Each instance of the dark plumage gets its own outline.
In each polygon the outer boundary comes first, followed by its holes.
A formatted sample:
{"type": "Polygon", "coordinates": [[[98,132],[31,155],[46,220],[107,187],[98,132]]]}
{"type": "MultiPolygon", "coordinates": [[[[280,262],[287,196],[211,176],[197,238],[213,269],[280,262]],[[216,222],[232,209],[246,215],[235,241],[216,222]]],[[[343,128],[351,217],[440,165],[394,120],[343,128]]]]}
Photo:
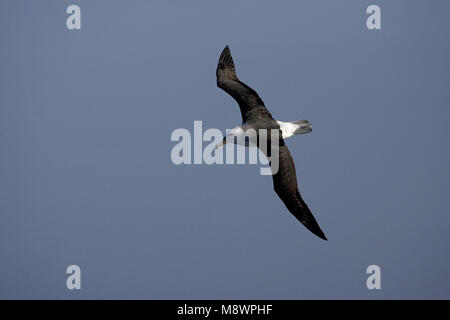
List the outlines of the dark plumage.
{"type": "MultiPolygon", "coordinates": [[[[243,128],[254,128],[257,133],[259,129],[276,130],[280,130],[280,125],[272,116],[265,106],[262,100],[256,92],[244,83],[240,81],[236,75],[234,63],[228,46],[223,50],[219,60],[216,72],[217,80],[217,86],[225,91],[233,97],[239,105],[242,114],[243,128]]],[[[273,182],[275,191],[284,203],[288,209],[301,223],[313,233],[322,239],[327,240],[307,205],[303,200],[299,193],[294,163],[291,155],[280,134],[279,149],[279,170],[273,175],[273,182]]]]}

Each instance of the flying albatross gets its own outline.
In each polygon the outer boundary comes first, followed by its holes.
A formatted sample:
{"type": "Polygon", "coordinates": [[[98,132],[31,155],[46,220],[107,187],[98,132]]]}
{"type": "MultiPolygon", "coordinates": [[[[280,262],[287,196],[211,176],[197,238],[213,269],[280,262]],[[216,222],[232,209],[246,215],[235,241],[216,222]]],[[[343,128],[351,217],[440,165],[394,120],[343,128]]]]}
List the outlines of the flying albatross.
{"type": "MultiPolygon", "coordinates": [[[[217,86],[233,97],[237,102],[240,108],[242,117],[242,125],[236,127],[232,129],[217,147],[223,146],[231,138],[235,138],[244,133],[247,129],[252,128],[257,132],[261,129],[281,131],[281,136],[278,143],[279,161],[277,173],[272,174],[274,187],[275,191],[292,214],[308,229],[317,236],[325,240],[328,240],[319,226],[307,205],[301,197],[298,189],[296,173],[294,163],[289,150],[283,140],[296,134],[301,134],[311,132],[311,127],[308,121],[304,120],[289,122],[276,121],[271,115],[265,106],[262,100],[255,91],[237,78],[234,63],[228,46],[226,46],[222,52],[219,60],[216,72],[217,80],[217,86]]],[[[237,140],[232,139],[233,143],[237,140]]]]}

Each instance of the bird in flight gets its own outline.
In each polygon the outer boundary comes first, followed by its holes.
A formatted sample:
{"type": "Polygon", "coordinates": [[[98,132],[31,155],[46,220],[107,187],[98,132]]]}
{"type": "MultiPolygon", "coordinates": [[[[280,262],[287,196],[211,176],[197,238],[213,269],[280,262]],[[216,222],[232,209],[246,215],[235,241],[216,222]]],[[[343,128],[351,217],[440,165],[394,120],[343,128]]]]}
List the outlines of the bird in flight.
{"type": "MultiPolygon", "coordinates": [[[[240,108],[242,117],[242,125],[236,127],[229,131],[229,132],[222,142],[217,145],[217,148],[231,140],[233,143],[249,129],[254,129],[257,133],[261,129],[281,131],[281,137],[279,137],[278,146],[279,158],[278,169],[275,174],[272,168],[272,173],[274,189],[289,211],[310,231],[322,239],[327,240],[326,236],[320,228],[313,215],[299,193],[295,168],[293,160],[289,150],[283,140],[297,134],[302,134],[311,132],[311,127],[309,122],[304,120],[289,122],[276,121],[272,116],[265,106],[262,100],[256,92],[238,79],[229,46],[226,46],[221,54],[216,71],[217,81],[217,86],[233,97],[237,102],[240,108]]],[[[259,146],[256,140],[255,145],[259,146]]]]}

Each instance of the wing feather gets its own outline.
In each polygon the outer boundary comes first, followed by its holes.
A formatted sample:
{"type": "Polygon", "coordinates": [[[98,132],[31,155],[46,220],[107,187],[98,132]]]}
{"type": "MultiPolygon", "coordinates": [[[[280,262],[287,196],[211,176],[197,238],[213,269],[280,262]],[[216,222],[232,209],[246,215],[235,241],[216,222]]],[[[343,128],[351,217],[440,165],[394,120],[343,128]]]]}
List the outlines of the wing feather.
{"type": "Polygon", "coordinates": [[[287,146],[282,143],[279,148],[279,167],[277,173],[273,175],[273,182],[275,191],[292,214],[308,229],[317,236],[325,240],[327,240],[326,236],[320,228],[312,213],[302,198],[299,192],[298,187],[295,167],[293,159],[287,146]]]}
{"type": "Polygon", "coordinates": [[[262,100],[256,92],[256,91],[251,88],[239,80],[236,74],[235,67],[229,46],[226,46],[221,53],[216,71],[217,81],[217,86],[232,96],[238,103],[241,111],[243,122],[257,118],[259,119],[264,118],[268,118],[273,119],[270,113],[266,108],[262,100]]]}

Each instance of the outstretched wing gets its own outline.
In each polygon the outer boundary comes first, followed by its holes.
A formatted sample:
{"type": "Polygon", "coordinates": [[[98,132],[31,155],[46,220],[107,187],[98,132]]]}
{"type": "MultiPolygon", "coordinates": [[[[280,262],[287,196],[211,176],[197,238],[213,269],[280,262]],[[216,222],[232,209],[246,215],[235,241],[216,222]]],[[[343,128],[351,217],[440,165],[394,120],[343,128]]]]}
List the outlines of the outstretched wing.
{"type": "Polygon", "coordinates": [[[276,192],[291,213],[308,229],[313,233],[322,239],[327,240],[326,236],[320,228],[317,222],[306,204],[301,197],[298,189],[297,180],[293,159],[287,146],[282,143],[279,148],[279,168],[277,173],[273,177],[274,188],[276,192]]]}
{"type": "Polygon", "coordinates": [[[266,108],[262,100],[254,90],[238,79],[236,75],[234,63],[228,46],[226,46],[222,52],[218,64],[216,71],[217,81],[217,86],[225,91],[233,97],[238,103],[241,111],[243,122],[245,122],[253,118],[258,118],[260,119],[266,117],[273,119],[270,113],[266,108]]]}

